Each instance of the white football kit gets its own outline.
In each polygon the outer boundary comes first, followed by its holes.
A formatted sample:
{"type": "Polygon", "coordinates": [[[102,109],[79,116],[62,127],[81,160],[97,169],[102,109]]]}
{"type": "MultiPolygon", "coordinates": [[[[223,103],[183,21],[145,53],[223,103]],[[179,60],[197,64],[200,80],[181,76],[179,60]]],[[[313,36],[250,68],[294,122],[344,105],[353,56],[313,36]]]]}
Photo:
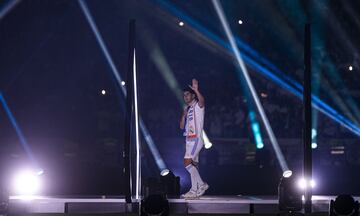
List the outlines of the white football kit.
{"type": "Polygon", "coordinates": [[[184,159],[191,159],[195,162],[199,162],[199,154],[204,145],[202,134],[204,121],[205,107],[200,108],[202,107],[199,106],[198,101],[194,101],[188,108],[188,112],[187,112],[185,128],[184,136],[186,136],[186,147],[184,159]]]}

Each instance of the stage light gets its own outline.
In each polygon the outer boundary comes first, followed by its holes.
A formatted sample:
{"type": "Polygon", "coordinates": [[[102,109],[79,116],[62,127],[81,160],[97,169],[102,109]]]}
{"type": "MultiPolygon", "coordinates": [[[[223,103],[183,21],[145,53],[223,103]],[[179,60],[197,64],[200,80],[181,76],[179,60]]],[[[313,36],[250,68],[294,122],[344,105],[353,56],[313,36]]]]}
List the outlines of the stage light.
{"type": "Polygon", "coordinates": [[[165,176],[169,174],[170,172],[170,170],[168,169],[163,169],[160,173],[161,176],[165,176]]]}
{"type": "Polygon", "coordinates": [[[204,149],[210,149],[212,147],[212,143],[210,141],[209,143],[205,143],[204,147],[206,148],[204,149]]]}
{"type": "Polygon", "coordinates": [[[348,68],[349,71],[352,71],[353,70],[353,66],[351,64],[348,68]]]}
{"type": "Polygon", "coordinates": [[[101,93],[103,95],[107,94],[106,93],[106,90],[102,90],[101,93]]]}
{"type": "Polygon", "coordinates": [[[202,137],[204,142],[204,145],[205,149],[209,149],[211,148],[213,144],[211,143],[207,135],[203,129],[202,133],[202,137]]]}
{"type": "Polygon", "coordinates": [[[155,195],[150,195],[141,201],[141,216],[147,216],[154,215],[161,216],[165,216],[169,215],[169,203],[165,195],[159,194],[153,194],[155,195]]]}
{"type": "Polygon", "coordinates": [[[242,25],[243,23],[243,21],[242,20],[238,20],[238,24],[242,25]]]}
{"type": "Polygon", "coordinates": [[[121,81],[121,85],[124,86],[125,86],[125,81],[121,81]]]}
{"type": "Polygon", "coordinates": [[[168,196],[180,197],[180,177],[177,176],[172,172],[170,170],[168,174],[164,176],[160,176],[160,182],[159,182],[162,187],[161,195],[162,194],[166,194],[168,196]]]}
{"type": "Polygon", "coordinates": [[[311,145],[312,149],[316,149],[318,147],[317,143],[313,142],[311,145]]]}
{"type": "Polygon", "coordinates": [[[340,195],[334,200],[336,201],[332,200],[330,202],[330,207],[329,216],[338,216],[342,215],[351,216],[358,216],[359,212],[359,205],[358,201],[355,201],[353,197],[350,195],[340,195]]]}
{"type": "Polygon", "coordinates": [[[179,24],[179,26],[182,26],[180,27],[184,26],[184,22],[180,21],[179,24]]]}
{"type": "Polygon", "coordinates": [[[41,184],[40,177],[37,173],[30,170],[24,170],[17,174],[14,179],[13,183],[13,187],[15,194],[28,196],[29,195],[34,195],[39,192],[41,184]]]}
{"type": "Polygon", "coordinates": [[[297,186],[296,188],[295,179],[294,175],[286,178],[284,177],[281,178],[278,188],[279,208],[279,210],[284,212],[291,213],[299,211],[301,211],[303,202],[302,201],[302,190],[300,190],[297,186]]]}
{"type": "Polygon", "coordinates": [[[288,178],[292,176],[292,171],[291,170],[287,170],[283,172],[283,176],[284,178],[288,178]]]}

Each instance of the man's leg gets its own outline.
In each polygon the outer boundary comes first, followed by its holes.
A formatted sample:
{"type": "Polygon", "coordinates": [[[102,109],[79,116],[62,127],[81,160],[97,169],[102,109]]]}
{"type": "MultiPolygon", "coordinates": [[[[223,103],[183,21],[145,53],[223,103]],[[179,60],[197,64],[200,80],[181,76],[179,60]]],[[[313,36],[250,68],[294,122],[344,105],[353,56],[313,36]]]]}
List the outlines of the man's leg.
{"type": "Polygon", "coordinates": [[[193,164],[196,169],[197,173],[197,175],[194,175],[195,180],[197,183],[198,188],[197,192],[197,196],[202,196],[209,187],[209,185],[203,181],[199,173],[198,168],[199,155],[204,145],[203,142],[203,140],[199,138],[196,142],[196,148],[194,148],[192,152],[193,160],[193,164]]]}
{"type": "Polygon", "coordinates": [[[192,170],[193,169],[192,160],[191,158],[184,158],[184,165],[188,172],[189,172],[191,180],[191,189],[189,190],[197,191],[197,188],[198,186],[192,170]]]}
{"type": "Polygon", "coordinates": [[[192,150],[191,155],[192,159],[192,163],[195,169],[196,169],[194,177],[196,182],[198,183],[198,186],[200,186],[204,184],[204,183],[199,173],[198,166],[199,158],[199,154],[201,150],[203,147],[203,143],[202,139],[198,138],[197,138],[195,142],[194,147],[192,150]]]}
{"type": "Polygon", "coordinates": [[[194,166],[192,162],[193,162],[192,159],[184,159],[184,164],[186,169],[187,169],[191,176],[192,185],[191,190],[197,191],[199,185],[203,185],[204,183],[200,176],[200,175],[197,168],[194,166]]]}

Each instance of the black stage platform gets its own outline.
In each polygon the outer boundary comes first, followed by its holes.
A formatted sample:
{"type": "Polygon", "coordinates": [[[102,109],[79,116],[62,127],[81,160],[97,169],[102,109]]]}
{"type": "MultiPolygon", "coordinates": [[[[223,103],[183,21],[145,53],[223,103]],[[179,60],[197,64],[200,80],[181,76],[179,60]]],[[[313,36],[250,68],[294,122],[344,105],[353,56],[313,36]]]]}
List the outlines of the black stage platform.
{"type": "MultiPolygon", "coordinates": [[[[12,196],[10,199],[10,213],[14,213],[18,214],[25,213],[125,213],[133,212],[137,207],[136,201],[135,199],[133,209],[126,204],[124,198],[113,198],[104,196],[100,198],[82,198],[48,197],[34,197],[28,198],[12,196]]],[[[277,196],[242,196],[204,196],[198,199],[191,200],[179,199],[168,199],[170,204],[170,213],[175,214],[194,214],[207,213],[230,214],[238,213],[245,214],[253,213],[257,214],[270,213],[275,213],[279,211],[277,205],[278,203],[277,196]]],[[[335,199],[335,196],[313,196],[313,212],[327,212],[329,208],[330,199],[335,199]]],[[[353,197],[359,201],[360,197],[353,197]]]]}

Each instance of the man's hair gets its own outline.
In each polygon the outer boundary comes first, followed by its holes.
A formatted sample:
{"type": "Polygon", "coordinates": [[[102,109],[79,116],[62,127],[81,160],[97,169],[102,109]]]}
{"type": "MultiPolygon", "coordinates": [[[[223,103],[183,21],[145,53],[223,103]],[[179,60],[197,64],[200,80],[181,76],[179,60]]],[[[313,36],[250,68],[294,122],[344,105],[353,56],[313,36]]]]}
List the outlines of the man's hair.
{"type": "Polygon", "coordinates": [[[195,91],[188,86],[184,88],[183,87],[183,92],[186,92],[187,91],[191,93],[191,94],[195,94],[196,95],[195,91]]]}

